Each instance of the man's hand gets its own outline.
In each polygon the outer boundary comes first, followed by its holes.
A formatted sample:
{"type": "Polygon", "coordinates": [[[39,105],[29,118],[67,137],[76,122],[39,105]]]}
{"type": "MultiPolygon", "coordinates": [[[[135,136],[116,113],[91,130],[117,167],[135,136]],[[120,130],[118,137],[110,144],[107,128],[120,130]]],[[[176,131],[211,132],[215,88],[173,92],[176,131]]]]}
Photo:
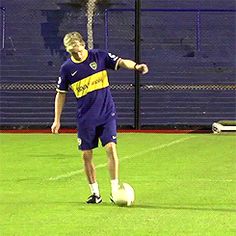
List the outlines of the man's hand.
{"type": "Polygon", "coordinates": [[[54,134],[58,134],[58,132],[60,128],[60,122],[55,122],[55,120],[51,127],[51,132],[54,134]]]}
{"type": "Polygon", "coordinates": [[[147,65],[145,64],[136,64],[135,67],[135,69],[143,74],[149,73],[148,72],[149,70],[147,65]]]}
{"type": "Polygon", "coordinates": [[[120,58],[118,61],[120,67],[128,69],[133,70],[139,71],[140,73],[144,74],[148,73],[149,70],[147,65],[143,63],[139,64],[138,64],[133,61],[129,59],[124,59],[120,58]]]}

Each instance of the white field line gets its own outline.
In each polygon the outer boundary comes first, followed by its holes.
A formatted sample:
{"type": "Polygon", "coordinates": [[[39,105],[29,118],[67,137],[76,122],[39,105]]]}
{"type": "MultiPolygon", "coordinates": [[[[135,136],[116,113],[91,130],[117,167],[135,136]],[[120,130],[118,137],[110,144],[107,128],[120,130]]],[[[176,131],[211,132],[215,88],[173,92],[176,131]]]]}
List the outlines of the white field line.
{"type": "MultiPolygon", "coordinates": [[[[128,155],[123,157],[124,158],[119,158],[119,161],[121,161],[132,158],[143,155],[149,152],[158,150],[166,148],[173,145],[177,144],[195,137],[196,136],[190,136],[192,137],[187,137],[176,140],[166,144],[163,144],[159,146],[155,147],[139,152],[136,153],[132,155],[128,155]]],[[[73,176],[84,172],[84,169],[80,169],[78,170],[72,171],[58,176],[52,177],[49,178],[50,181],[54,181],[62,179],[71,177],[73,176]]],[[[107,161],[106,163],[100,164],[96,166],[96,169],[106,167],[107,165],[107,161]]]]}
{"type": "Polygon", "coordinates": [[[178,182],[176,181],[183,182],[189,182],[187,183],[192,182],[236,182],[236,180],[234,179],[209,179],[205,178],[204,180],[204,178],[190,179],[179,179],[175,178],[177,179],[170,179],[160,180],[160,179],[157,181],[162,182],[178,182]]]}

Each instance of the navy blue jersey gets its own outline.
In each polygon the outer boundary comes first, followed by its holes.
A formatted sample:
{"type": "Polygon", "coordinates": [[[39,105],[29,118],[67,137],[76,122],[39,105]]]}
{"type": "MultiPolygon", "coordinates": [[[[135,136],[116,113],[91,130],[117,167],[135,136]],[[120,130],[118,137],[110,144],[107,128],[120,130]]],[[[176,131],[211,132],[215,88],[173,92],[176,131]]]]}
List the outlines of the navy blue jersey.
{"type": "Polygon", "coordinates": [[[83,62],[79,62],[72,58],[68,59],[61,67],[60,72],[60,76],[58,81],[57,90],[59,92],[67,92],[70,87],[73,91],[77,100],[77,111],[78,125],[88,126],[95,125],[100,125],[105,123],[115,117],[115,107],[112,96],[110,91],[107,70],[108,69],[118,70],[118,65],[119,57],[105,51],[94,49],[88,51],[87,57],[83,62]]]}

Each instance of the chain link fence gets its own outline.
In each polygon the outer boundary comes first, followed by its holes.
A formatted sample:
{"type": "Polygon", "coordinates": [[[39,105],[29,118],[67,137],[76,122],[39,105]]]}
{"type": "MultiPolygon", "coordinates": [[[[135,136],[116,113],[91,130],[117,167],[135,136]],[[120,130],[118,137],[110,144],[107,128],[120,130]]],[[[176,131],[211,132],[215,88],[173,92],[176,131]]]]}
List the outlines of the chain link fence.
{"type": "MultiPolygon", "coordinates": [[[[194,85],[190,85],[168,84],[140,84],[140,89],[144,91],[159,91],[180,90],[190,90],[188,91],[195,90],[205,90],[222,91],[226,91],[230,90],[232,91],[236,91],[236,85],[222,85],[214,84],[194,85]]],[[[5,83],[1,83],[0,86],[0,90],[6,91],[19,90],[44,90],[42,91],[48,90],[53,91],[57,88],[56,87],[55,83],[5,83]]],[[[116,90],[125,91],[134,90],[135,86],[135,84],[111,84],[110,87],[112,90],[116,90]]]]}
{"type": "MultiPolygon", "coordinates": [[[[214,121],[221,119],[236,119],[236,110],[234,105],[236,94],[235,45],[236,37],[235,26],[236,14],[232,8],[222,9],[219,3],[216,10],[206,0],[200,10],[192,4],[193,8],[179,7],[169,2],[162,3],[158,1],[141,1],[141,38],[140,42],[141,50],[140,55],[141,61],[147,63],[150,70],[148,74],[140,77],[140,89],[141,127],[150,127],[186,125],[190,124],[209,125],[214,121]]],[[[61,64],[68,56],[63,48],[62,41],[64,34],[70,31],[80,31],[84,36],[88,44],[88,48],[99,48],[107,50],[123,58],[135,59],[135,0],[121,1],[98,0],[84,1],[73,0],[67,1],[63,0],[45,1],[27,0],[24,6],[17,0],[3,1],[7,9],[6,34],[6,50],[1,51],[1,125],[21,124],[50,126],[53,116],[53,106],[57,76],[61,64]],[[31,113],[28,107],[32,107],[31,113]]],[[[133,128],[135,119],[134,114],[135,81],[133,71],[122,70],[118,72],[110,71],[110,83],[117,109],[119,125],[133,128]]],[[[74,115],[75,102],[69,92],[69,101],[63,117],[63,124],[74,127],[74,115]]]]}

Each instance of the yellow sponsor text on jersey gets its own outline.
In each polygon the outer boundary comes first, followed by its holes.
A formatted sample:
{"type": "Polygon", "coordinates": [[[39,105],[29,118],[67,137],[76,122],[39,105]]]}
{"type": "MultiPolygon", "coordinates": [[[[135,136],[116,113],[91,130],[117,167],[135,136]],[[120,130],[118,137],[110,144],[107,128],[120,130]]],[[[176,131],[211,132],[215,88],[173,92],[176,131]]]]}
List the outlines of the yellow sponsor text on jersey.
{"type": "Polygon", "coordinates": [[[85,78],[72,84],[71,87],[76,97],[79,98],[84,96],[90,92],[104,88],[109,86],[108,78],[107,73],[105,70],[99,72],[85,78]]]}

